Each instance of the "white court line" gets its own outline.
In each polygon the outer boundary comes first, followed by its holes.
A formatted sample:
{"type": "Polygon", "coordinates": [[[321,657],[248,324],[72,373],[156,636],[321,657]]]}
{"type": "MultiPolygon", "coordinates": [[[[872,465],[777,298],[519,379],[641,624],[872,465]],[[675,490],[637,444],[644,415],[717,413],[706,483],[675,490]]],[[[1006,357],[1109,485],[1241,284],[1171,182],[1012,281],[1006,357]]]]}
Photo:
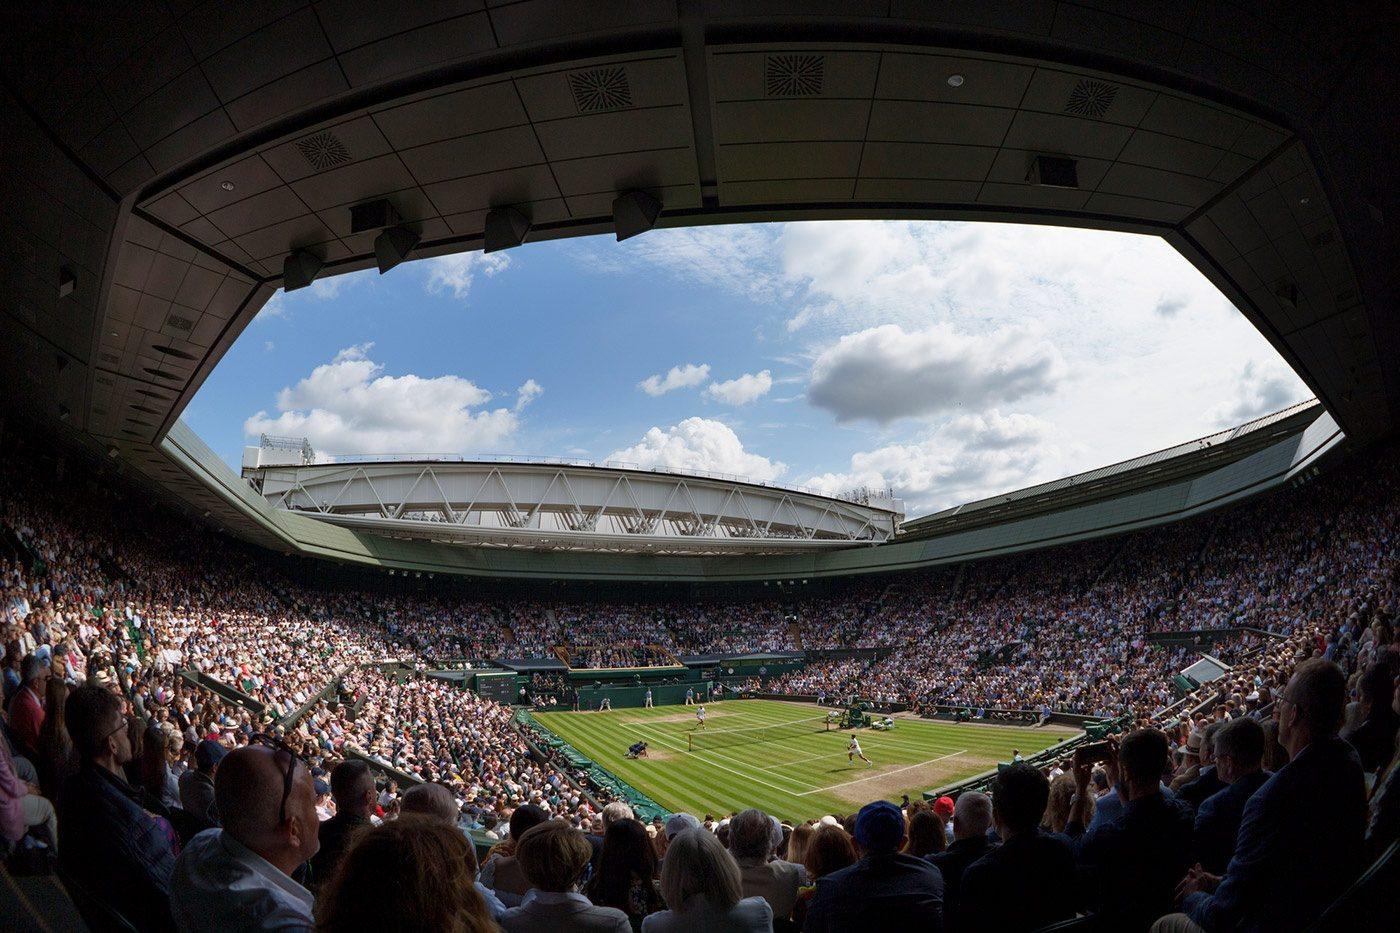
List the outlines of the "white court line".
{"type": "MultiPolygon", "coordinates": [[[[712,759],[706,759],[709,764],[727,771],[748,781],[760,784],[790,796],[801,796],[814,791],[809,791],[800,793],[789,788],[783,788],[759,779],[750,773],[742,772],[726,766],[712,759]]],[[[627,728],[640,733],[675,750],[694,755],[704,754],[704,752],[691,752],[662,738],[650,735],[642,729],[630,724],[622,724],[623,728],[627,728]]],[[[721,755],[725,760],[740,764],[744,763],[721,755]]]]}
{"type": "Polygon", "coordinates": [[[798,793],[797,796],[804,796],[864,782],[870,780],[895,774],[911,769],[920,767],[966,753],[969,750],[965,749],[960,751],[901,768],[869,775],[862,778],[798,793]]]}

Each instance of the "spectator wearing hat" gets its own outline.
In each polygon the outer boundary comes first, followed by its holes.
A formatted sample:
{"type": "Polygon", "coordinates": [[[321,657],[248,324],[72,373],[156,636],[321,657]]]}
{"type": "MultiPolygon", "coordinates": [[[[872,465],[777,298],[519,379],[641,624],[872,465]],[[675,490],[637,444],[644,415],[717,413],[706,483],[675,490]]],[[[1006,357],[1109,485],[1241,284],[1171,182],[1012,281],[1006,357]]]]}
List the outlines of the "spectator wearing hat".
{"type": "Polygon", "coordinates": [[[1196,725],[1191,730],[1184,746],[1178,750],[1182,756],[1182,760],[1169,785],[1175,795],[1181,788],[1195,780],[1199,777],[1202,765],[1201,749],[1205,736],[1204,727],[1196,725]]]}
{"type": "Polygon", "coordinates": [[[197,821],[201,829],[219,826],[220,821],[214,793],[216,773],[220,763],[227,753],[227,749],[218,742],[211,739],[204,739],[197,744],[195,752],[195,769],[185,771],[178,780],[179,795],[182,809],[197,821]]]}
{"type": "Polygon", "coordinates": [[[1248,716],[1225,722],[1214,737],[1215,767],[1227,787],[1203,801],[1197,810],[1194,826],[1194,840],[1196,856],[1204,870],[1213,874],[1223,873],[1234,851],[1240,823],[1246,803],[1271,775],[1262,768],[1265,745],[1265,731],[1257,721],[1248,716]]]}
{"type": "Polygon", "coordinates": [[[1233,856],[1221,878],[1198,866],[1186,874],[1177,890],[1184,912],[1161,918],[1154,931],[1269,931],[1302,929],[1318,918],[1360,873],[1366,814],[1365,786],[1360,761],[1353,747],[1338,736],[1346,701],[1346,678],[1335,662],[1317,656],[1301,662],[1275,705],[1280,741],[1290,758],[1246,803],[1233,856]]]}
{"type": "Polygon", "coordinates": [[[992,819],[1002,844],[964,869],[957,907],[958,931],[1029,931],[1074,915],[1071,899],[1065,895],[1075,888],[1074,860],[1070,842],[1062,835],[1045,833],[1040,826],[1049,798],[1049,780],[1037,769],[1021,762],[1000,770],[992,782],[992,819]]]}
{"type": "Polygon", "coordinates": [[[1200,767],[1197,777],[1181,786],[1177,796],[1194,809],[1199,807],[1208,797],[1226,788],[1226,783],[1219,774],[1216,759],[1216,740],[1219,733],[1228,723],[1236,720],[1228,718],[1209,723],[1204,729],[1200,746],[1200,767]]]}
{"type": "Polygon", "coordinates": [[[810,905],[804,929],[813,933],[872,929],[942,931],[944,884],[940,871],[925,860],[899,852],[907,836],[903,813],[897,805],[883,800],[867,804],[857,815],[854,837],[863,855],[855,864],[820,879],[810,905]]]}
{"type": "Polygon", "coordinates": [[[952,797],[945,795],[936,799],[933,805],[933,812],[939,817],[943,824],[947,843],[951,844],[955,838],[954,820],[956,804],[952,797]]]}
{"type": "Polygon", "coordinates": [[[957,800],[953,814],[954,840],[945,851],[936,853],[927,857],[943,876],[945,888],[944,901],[945,928],[959,930],[958,901],[963,875],[967,867],[980,859],[995,847],[987,834],[992,825],[992,799],[984,793],[970,791],[961,794],[957,800]]]}
{"type": "Polygon", "coordinates": [[[1106,769],[1118,772],[1120,789],[1128,801],[1120,818],[1086,833],[1089,778],[1095,763],[1081,751],[1075,754],[1074,777],[1078,793],[1065,832],[1076,842],[1079,865],[1089,884],[1089,904],[1109,930],[1143,930],[1172,906],[1176,882],[1191,864],[1194,813],[1183,801],[1162,796],[1159,779],[1170,759],[1170,743],[1164,732],[1148,728],[1129,733],[1116,748],[1111,745],[1106,769]]]}

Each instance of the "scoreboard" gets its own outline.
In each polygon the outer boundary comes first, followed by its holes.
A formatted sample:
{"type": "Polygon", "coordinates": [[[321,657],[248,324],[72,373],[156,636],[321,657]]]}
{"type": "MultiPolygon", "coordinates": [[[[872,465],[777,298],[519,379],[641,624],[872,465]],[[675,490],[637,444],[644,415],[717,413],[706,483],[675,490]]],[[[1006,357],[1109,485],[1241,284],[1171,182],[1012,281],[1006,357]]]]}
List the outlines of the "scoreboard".
{"type": "Polygon", "coordinates": [[[513,672],[479,673],[475,675],[474,690],[481,696],[507,705],[519,703],[519,675],[513,672]]]}

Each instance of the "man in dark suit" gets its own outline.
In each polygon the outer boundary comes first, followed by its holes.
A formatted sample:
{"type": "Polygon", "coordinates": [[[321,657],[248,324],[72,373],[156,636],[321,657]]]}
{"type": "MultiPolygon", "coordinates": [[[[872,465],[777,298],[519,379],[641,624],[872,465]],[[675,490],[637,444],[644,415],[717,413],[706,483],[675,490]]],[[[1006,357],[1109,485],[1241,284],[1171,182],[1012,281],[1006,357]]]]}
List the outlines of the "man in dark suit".
{"type": "Polygon", "coordinates": [[[992,799],[984,793],[970,791],[958,796],[953,815],[954,839],[947,850],[927,856],[927,860],[937,867],[943,875],[945,889],[944,898],[945,928],[951,931],[962,929],[957,913],[957,902],[963,875],[967,867],[980,859],[995,847],[987,834],[992,824],[992,799]]]}
{"type": "Polygon", "coordinates": [[[1196,857],[1204,871],[1214,874],[1222,874],[1233,854],[1245,804],[1271,775],[1262,769],[1265,735],[1262,725],[1250,716],[1223,723],[1215,738],[1216,771],[1227,786],[1201,803],[1197,811],[1194,827],[1196,857]]]}
{"type": "Polygon", "coordinates": [[[1338,735],[1345,708],[1345,677],[1335,662],[1313,657],[1300,664],[1273,710],[1279,725],[1279,741],[1291,758],[1246,803],[1234,855],[1223,877],[1211,875],[1198,866],[1187,873],[1177,890],[1184,913],[1165,916],[1153,929],[1162,933],[1181,931],[1286,931],[1303,929],[1316,920],[1359,874],[1362,860],[1366,805],[1363,775],[1356,751],[1338,735]]]}
{"type": "Polygon", "coordinates": [[[337,764],[330,774],[331,792],[336,804],[336,814],[322,823],[319,830],[320,849],[311,859],[311,887],[318,888],[331,877],[348,849],[355,831],[371,824],[370,818],[376,799],[374,777],[365,761],[350,759],[337,764]]]}
{"type": "Polygon", "coordinates": [[[1036,768],[1024,763],[1017,763],[1001,770],[992,783],[993,819],[1002,844],[964,870],[957,906],[959,931],[1028,931],[1073,916],[1074,861],[1069,841],[1061,835],[1043,832],[1039,826],[1049,799],[1049,781],[1036,768]]]}
{"type": "Polygon", "coordinates": [[[1127,801],[1120,817],[1091,831],[1085,831],[1090,778],[1095,762],[1081,751],[1077,753],[1073,771],[1078,791],[1065,832],[1076,844],[1076,855],[1091,907],[1107,930],[1143,930],[1172,907],[1175,885],[1191,863],[1193,814],[1186,802],[1162,795],[1159,779],[1169,762],[1171,745],[1164,732],[1149,728],[1130,732],[1116,749],[1111,748],[1105,767],[1127,801]]]}

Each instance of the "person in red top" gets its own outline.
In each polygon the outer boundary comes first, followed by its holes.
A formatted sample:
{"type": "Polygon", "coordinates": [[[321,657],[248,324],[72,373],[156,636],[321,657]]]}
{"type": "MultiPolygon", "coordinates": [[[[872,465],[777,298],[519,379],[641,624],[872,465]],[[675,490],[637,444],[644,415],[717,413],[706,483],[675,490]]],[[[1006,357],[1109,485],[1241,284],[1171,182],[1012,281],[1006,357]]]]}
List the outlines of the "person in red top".
{"type": "Polygon", "coordinates": [[[50,674],[50,666],[42,659],[31,654],[24,656],[21,668],[22,685],[11,700],[9,715],[11,730],[16,740],[25,747],[21,750],[28,756],[33,756],[37,760],[36,750],[39,744],[39,736],[45,717],[43,702],[50,674]]]}

